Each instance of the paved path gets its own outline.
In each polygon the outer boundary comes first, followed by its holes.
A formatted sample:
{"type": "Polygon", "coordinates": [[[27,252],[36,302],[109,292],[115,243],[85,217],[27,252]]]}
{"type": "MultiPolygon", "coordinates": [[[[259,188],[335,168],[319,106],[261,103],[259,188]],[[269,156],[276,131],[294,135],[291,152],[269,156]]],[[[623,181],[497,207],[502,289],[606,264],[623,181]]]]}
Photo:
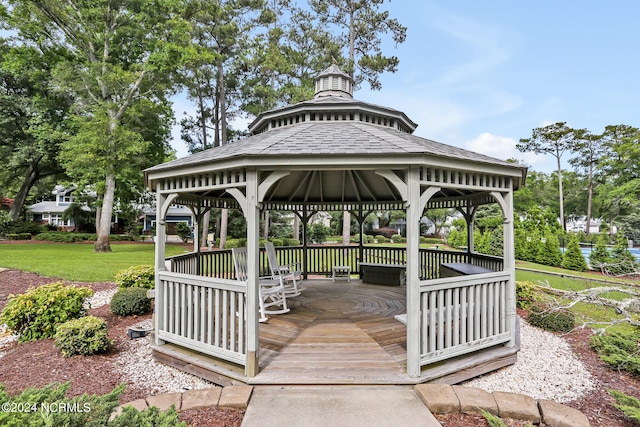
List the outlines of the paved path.
{"type": "Polygon", "coordinates": [[[283,426],[308,427],[342,426],[355,427],[361,426],[392,427],[436,427],[441,425],[413,390],[413,387],[401,386],[367,387],[321,386],[293,386],[289,387],[265,386],[255,386],[254,390],[242,423],[242,427],[279,427],[283,426]]]}

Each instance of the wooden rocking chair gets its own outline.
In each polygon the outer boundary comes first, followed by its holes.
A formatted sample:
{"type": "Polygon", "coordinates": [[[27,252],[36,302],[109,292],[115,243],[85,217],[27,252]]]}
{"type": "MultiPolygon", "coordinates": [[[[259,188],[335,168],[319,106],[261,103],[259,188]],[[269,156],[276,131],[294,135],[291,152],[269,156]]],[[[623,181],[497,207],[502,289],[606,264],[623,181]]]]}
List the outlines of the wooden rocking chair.
{"type": "MultiPolygon", "coordinates": [[[[267,314],[284,314],[291,310],[287,307],[285,291],[281,281],[277,279],[270,278],[259,278],[259,296],[260,322],[266,322],[268,319],[267,314]],[[270,308],[272,307],[281,307],[279,308],[270,308]]],[[[247,247],[241,248],[232,248],[232,252],[237,280],[247,283],[248,278],[247,265],[247,247]]]]}
{"type": "Polygon", "coordinates": [[[302,281],[302,272],[300,267],[300,263],[296,263],[287,265],[280,265],[278,261],[276,251],[272,242],[265,242],[265,248],[267,255],[272,279],[276,280],[280,280],[285,290],[285,295],[288,297],[294,297],[300,295],[305,288],[297,282],[302,281]]]}

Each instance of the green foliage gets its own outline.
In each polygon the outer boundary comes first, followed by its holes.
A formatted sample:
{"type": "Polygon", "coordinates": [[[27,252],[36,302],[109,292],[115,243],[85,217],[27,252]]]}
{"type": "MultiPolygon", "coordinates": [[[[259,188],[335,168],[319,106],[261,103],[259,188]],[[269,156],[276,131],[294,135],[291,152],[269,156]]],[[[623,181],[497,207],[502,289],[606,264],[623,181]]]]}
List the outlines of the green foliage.
{"type": "Polygon", "coordinates": [[[24,294],[16,295],[9,295],[9,299],[0,317],[0,323],[6,323],[9,330],[18,334],[20,342],[31,341],[53,337],[59,324],[82,316],[87,312],[83,305],[86,298],[94,294],[90,288],[83,287],[67,286],[59,282],[45,285],[35,288],[29,288],[24,294]]]}
{"type": "Polygon", "coordinates": [[[606,266],[607,273],[617,275],[623,275],[635,272],[639,267],[637,260],[629,250],[627,240],[623,233],[619,232],[616,238],[616,244],[611,253],[610,264],[606,266]]]}
{"type": "Polygon", "coordinates": [[[580,248],[576,235],[571,235],[568,242],[567,250],[563,256],[562,265],[563,268],[575,271],[587,271],[587,265],[583,255],[580,248]]]}
{"type": "Polygon", "coordinates": [[[387,243],[391,240],[383,235],[376,235],[375,237],[374,235],[374,240],[375,240],[379,243],[387,243]]]}
{"type": "Polygon", "coordinates": [[[8,213],[2,210],[0,210],[0,236],[5,236],[10,231],[12,222],[11,218],[8,213]]]}
{"type": "Polygon", "coordinates": [[[91,316],[77,318],[58,325],[55,336],[55,344],[61,351],[64,356],[85,355],[89,355],[106,352],[111,344],[108,335],[107,323],[104,319],[91,316]]]}
{"type": "Polygon", "coordinates": [[[640,400],[632,396],[627,395],[619,391],[615,390],[610,390],[609,393],[616,401],[618,404],[614,406],[621,411],[628,417],[633,420],[640,422],[640,400]]]}
{"type": "Polygon", "coordinates": [[[187,223],[183,222],[179,222],[176,226],[176,232],[178,236],[182,241],[186,243],[190,239],[192,238],[192,232],[191,228],[187,223]]]}
{"type": "Polygon", "coordinates": [[[107,425],[111,427],[149,426],[158,427],[186,427],[187,423],[179,421],[179,416],[173,404],[168,410],[162,412],[156,407],[149,407],[143,411],[139,411],[131,406],[125,406],[121,414],[107,425]]]}
{"type": "Polygon", "coordinates": [[[516,281],[516,303],[518,308],[525,309],[529,309],[537,300],[537,292],[534,284],[528,281],[516,281]]]}
{"type": "Polygon", "coordinates": [[[318,243],[322,243],[326,241],[327,236],[329,235],[330,229],[322,224],[320,223],[314,223],[309,230],[309,239],[314,242],[318,243]]]}
{"type": "Polygon", "coordinates": [[[481,413],[489,425],[491,427],[507,427],[500,417],[496,416],[485,410],[480,408],[481,413]]]}
{"type": "Polygon", "coordinates": [[[139,265],[135,266],[129,267],[118,272],[115,276],[115,282],[120,289],[124,288],[135,287],[149,289],[153,289],[155,286],[155,270],[153,266],[147,265],[139,265]]]}
{"type": "Polygon", "coordinates": [[[30,233],[11,233],[6,235],[9,240],[30,240],[32,236],[31,235],[30,233]]]}
{"type": "Polygon", "coordinates": [[[119,289],[113,297],[110,304],[110,308],[113,314],[123,316],[148,314],[151,310],[151,301],[147,296],[147,291],[143,288],[132,287],[119,289]]]}
{"type": "Polygon", "coordinates": [[[568,311],[553,310],[549,306],[538,303],[531,306],[528,320],[531,325],[547,330],[558,332],[569,332],[575,327],[575,315],[568,311]]]}
{"type": "MultiPolygon", "coordinates": [[[[227,239],[225,246],[225,249],[238,248],[247,246],[247,239],[245,238],[239,238],[235,239],[227,239]]],[[[218,244],[219,246],[219,241],[218,244]]]]}
{"type": "Polygon", "coordinates": [[[542,233],[542,241],[537,254],[536,255],[536,261],[541,264],[551,266],[559,266],[563,261],[563,259],[559,243],[558,236],[546,227],[545,227],[542,233]]]}
{"type": "Polygon", "coordinates": [[[35,236],[35,240],[58,242],[65,243],[69,243],[83,241],[91,241],[96,240],[96,233],[85,233],[65,232],[61,231],[61,232],[52,231],[50,232],[39,233],[35,236]]]}
{"type": "Polygon", "coordinates": [[[283,246],[283,239],[273,238],[272,237],[271,242],[272,242],[274,246],[283,246]]]}
{"type": "Polygon", "coordinates": [[[598,353],[600,357],[607,365],[613,369],[626,371],[636,376],[640,376],[640,354],[639,350],[640,340],[640,331],[637,330],[633,333],[612,332],[604,335],[594,336],[591,339],[591,347],[598,353]]]}
{"type": "MultiPolygon", "coordinates": [[[[27,388],[19,395],[11,397],[4,391],[4,385],[0,384],[0,404],[19,405],[23,408],[27,406],[37,412],[17,411],[0,411],[0,425],[8,427],[31,427],[54,426],[79,427],[99,427],[106,426],[113,410],[118,405],[119,397],[127,387],[124,383],[117,386],[109,393],[102,395],[89,395],[85,394],[71,398],[66,398],[65,395],[70,386],[69,382],[64,384],[50,384],[40,388],[27,388]]],[[[145,424],[150,426],[156,424],[145,424]]]]}
{"type": "Polygon", "coordinates": [[[608,240],[607,236],[601,236],[597,239],[595,247],[591,250],[589,261],[592,268],[598,270],[603,271],[606,267],[611,261],[611,255],[607,248],[608,240]]]}
{"type": "Polygon", "coordinates": [[[282,240],[283,246],[300,246],[301,243],[299,239],[289,238],[283,238],[282,240]]]}

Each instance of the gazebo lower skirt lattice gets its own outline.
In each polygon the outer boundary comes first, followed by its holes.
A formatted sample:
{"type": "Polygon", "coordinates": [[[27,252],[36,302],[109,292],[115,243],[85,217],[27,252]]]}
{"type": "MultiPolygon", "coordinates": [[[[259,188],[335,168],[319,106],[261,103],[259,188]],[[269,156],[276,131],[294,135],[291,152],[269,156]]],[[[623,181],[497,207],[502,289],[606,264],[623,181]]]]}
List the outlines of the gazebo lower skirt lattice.
{"type": "Polygon", "coordinates": [[[154,355],[158,360],[222,385],[243,383],[280,385],[293,384],[413,384],[434,380],[441,382],[456,383],[515,362],[517,348],[498,346],[477,352],[473,357],[464,357],[443,366],[424,369],[421,378],[410,378],[406,373],[406,326],[393,317],[406,311],[405,288],[367,285],[357,281],[347,282],[310,281],[306,282],[307,288],[301,296],[288,300],[291,313],[271,317],[268,323],[260,324],[260,343],[259,374],[253,378],[245,377],[241,367],[171,345],[154,347],[154,355]]]}

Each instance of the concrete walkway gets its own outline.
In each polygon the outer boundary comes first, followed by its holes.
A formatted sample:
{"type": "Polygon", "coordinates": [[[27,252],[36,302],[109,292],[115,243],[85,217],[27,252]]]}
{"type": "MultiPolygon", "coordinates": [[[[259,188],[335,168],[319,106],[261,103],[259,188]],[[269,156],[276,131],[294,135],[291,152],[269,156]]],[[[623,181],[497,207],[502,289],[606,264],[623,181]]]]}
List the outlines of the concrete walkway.
{"type": "Polygon", "coordinates": [[[499,392],[490,393],[476,388],[438,384],[421,384],[414,386],[253,386],[246,385],[218,387],[152,396],[130,402],[116,408],[110,419],[117,417],[125,406],[132,406],[141,411],[153,405],[165,411],[173,405],[178,411],[201,408],[214,407],[245,410],[242,427],[322,427],[326,426],[347,427],[371,426],[382,427],[435,427],[442,426],[432,414],[463,413],[479,414],[482,409],[500,417],[528,421],[534,424],[542,422],[551,427],[590,427],[586,416],[576,409],[547,400],[537,401],[528,396],[513,393],[499,392]]]}
{"type": "Polygon", "coordinates": [[[254,390],[242,423],[242,427],[272,427],[291,426],[310,427],[341,426],[357,427],[361,426],[392,427],[436,427],[440,424],[410,386],[358,387],[332,386],[298,386],[294,387],[256,386],[254,390]]]}

